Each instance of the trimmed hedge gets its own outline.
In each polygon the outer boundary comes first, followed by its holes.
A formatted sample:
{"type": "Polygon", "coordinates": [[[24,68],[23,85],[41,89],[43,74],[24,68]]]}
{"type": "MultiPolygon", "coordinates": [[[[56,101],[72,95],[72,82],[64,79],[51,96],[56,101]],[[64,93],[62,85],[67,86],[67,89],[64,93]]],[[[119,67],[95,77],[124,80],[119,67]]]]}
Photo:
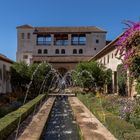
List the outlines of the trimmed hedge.
{"type": "Polygon", "coordinates": [[[133,132],[138,131],[140,130],[136,130],[136,128],[131,124],[123,120],[109,112],[105,110],[104,111],[102,107],[101,106],[98,102],[94,102],[92,97],[88,97],[88,98],[83,95],[79,94],[81,95],[78,94],[78,97],[87,107],[107,128],[114,136],[120,140],[131,140],[133,137],[133,140],[138,140],[138,137],[140,140],[140,133],[136,135],[133,134],[135,133],[133,132]]]}
{"type": "Polygon", "coordinates": [[[17,127],[19,120],[20,116],[21,117],[21,121],[22,121],[33,111],[35,106],[39,104],[41,100],[45,99],[46,95],[45,94],[41,94],[43,95],[40,95],[35,98],[24,105],[20,107],[20,108],[15,111],[8,114],[4,117],[0,119],[0,139],[2,140],[4,139],[12,133],[17,127]]]}

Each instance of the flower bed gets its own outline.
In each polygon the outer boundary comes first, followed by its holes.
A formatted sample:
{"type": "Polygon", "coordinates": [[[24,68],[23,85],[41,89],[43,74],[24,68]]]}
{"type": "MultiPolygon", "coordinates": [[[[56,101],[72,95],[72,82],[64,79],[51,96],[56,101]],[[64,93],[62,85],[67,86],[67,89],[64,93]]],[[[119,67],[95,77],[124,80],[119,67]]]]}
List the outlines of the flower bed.
{"type": "MultiPolygon", "coordinates": [[[[107,108],[105,105],[106,99],[104,98],[101,99],[100,97],[92,97],[91,95],[87,95],[77,94],[79,99],[87,106],[90,110],[110,131],[114,136],[120,140],[128,139],[129,140],[133,137],[133,140],[137,140],[138,137],[140,140],[140,133],[138,136],[139,129],[136,129],[133,124],[131,124],[122,119],[118,116],[117,117],[118,110],[119,112],[119,107],[117,106],[113,108],[113,107],[109,107],[111,108],[110,110],[106,110],[107,108]],[[134,133],[137,133],[136,138],[134,134],[134,133]],[[114,108],[114,112],[113,110],[114,108]]],[[[111,106],[111,104],[109,105],[111,106]]]]}

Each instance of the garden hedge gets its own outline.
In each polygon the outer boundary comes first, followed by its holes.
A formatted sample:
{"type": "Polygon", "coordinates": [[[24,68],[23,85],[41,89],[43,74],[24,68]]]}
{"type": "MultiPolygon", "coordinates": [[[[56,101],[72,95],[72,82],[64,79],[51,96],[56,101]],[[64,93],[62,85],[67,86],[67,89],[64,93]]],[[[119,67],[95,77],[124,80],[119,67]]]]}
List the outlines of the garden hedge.
{"type": "Polygon", "coordinates": [[[136,138],[139,138],[140,140],[140,133],[136,135],[134,135],[135,131],[136,131],[140,132],[140,130],[138,130],[134,127],[135,126],[121,119],[117,116],[116,116],[113,114],[107,111],[106,110],[102,111],[103,110],[101,106],[99,106],[99,104],[95,102],[93,104],[92,98],[87,98],[83,96],[85,95],[78,94],[78,97],[89,109],[107,128],[117,139],[122,140],[132,140],[133,137],[133,140],[139,140],[136,138]],[[90,101],[87,101],[88,100],[90,101]]]}
{"type": "Polygon", "coordinates": [[[35,106],[39,104],[41,100],[42,102],[43,98],[44,100],[46,95],[44,94],[42,94],[38,96],[24,105],[22,106],[18,109],[17,110],[10,113],[5,116],[4,117],[0,119],[0,139],[2,140],[4,139],[12,133],[17,127],[19,120],[20,116],[21,117],[21,121],[22,121],[32,112],[33,112],[35,106]]]}

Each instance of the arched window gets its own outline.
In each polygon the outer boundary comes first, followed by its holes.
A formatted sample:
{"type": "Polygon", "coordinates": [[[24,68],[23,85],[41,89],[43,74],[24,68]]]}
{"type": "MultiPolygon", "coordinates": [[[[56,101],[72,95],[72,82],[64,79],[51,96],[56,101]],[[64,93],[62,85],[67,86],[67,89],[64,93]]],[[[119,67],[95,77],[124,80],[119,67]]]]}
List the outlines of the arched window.
{"type": "Polygon", "coordinates": [[[79,54],[83,54],[83,49],[80,49],[79,52],[79,54]]]}
{"type": "Polygon", "coordinates": [[[65,50],[63,48],[61,51],[61,54],[65,54],[65,50]]]}
{"type": "Polygon", "coordinates": [[[44,49],[44,54],[47,54],[48,52],[48,50],[46,49],[44,49]]]}
{"type": "Polygon", "coordinates": [[[40,49],[38,49],[38,54],[42,54],[42,50],[40,49]]]}
{"type": "Polygon", "coordinates": [[[59,54],[59,49],[56,49],[55,52],[55,54],[59,54]]]}
{"type": "Polygon", "coordinates": [[[75,49],[73,49],[73,54],[77,54],[77,50],[75,49]]]}

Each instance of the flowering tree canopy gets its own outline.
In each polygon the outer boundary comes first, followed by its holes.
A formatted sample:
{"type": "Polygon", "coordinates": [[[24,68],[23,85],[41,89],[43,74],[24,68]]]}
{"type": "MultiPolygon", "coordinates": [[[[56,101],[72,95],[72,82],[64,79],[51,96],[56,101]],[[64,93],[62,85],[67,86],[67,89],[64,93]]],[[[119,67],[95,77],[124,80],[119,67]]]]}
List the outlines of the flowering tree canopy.
{"type": "Polygon", "coordinates": [[[120,36],[115,45],[116,45],[117,50],[116,54],[119,53],[119,59],[121,59],[126,69],[129,68],[132,73],[133,76],[139,76],[136,74],[140,73],[140,22],[136,23],[129,21],[128,20],[128,25],[132,25],[120,36]]]}

